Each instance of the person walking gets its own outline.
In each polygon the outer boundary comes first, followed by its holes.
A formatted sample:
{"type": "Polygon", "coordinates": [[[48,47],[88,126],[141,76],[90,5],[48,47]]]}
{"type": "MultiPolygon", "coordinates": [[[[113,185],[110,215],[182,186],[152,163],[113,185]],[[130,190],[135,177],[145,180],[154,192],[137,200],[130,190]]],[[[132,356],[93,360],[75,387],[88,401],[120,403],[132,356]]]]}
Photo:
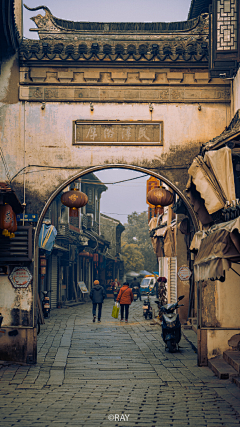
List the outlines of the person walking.
{"type": "Polygon", "coordinates": [[[92,301],[92,306],[93,322],[97,321],[96,320],[96,315],[97,305],[98,307],[98,322],[101,322],[102,304],[106,296],[105,290],[104,289],[100,284],[98,280],[94,280],[94,285],[90,292],[90,298],[92,301]]]}
{"type": "Polygon", "coordinates": [[[135,277],[132,283],[132,286],[130,287],[134,288],[134,286],[137,290],[138,296],[141,302],[141,297],[140,284],[136,279],[135,277]]]}
{"type": "Polygon", "coordinates": [[[121,313],[121,321],[123,321],[124,319],[124,309],[125,311],[125,321],[126,323],[128,322],[129,308],[133,300],[133,294],[128,282],[125,282],[121,288],[118,294],[116,301],[120,303],[121,313]]]}
{"type": "Polygon", "coordinates": [[[117,279],[117,277],[113,283],[112,281],[112,289],[114,297],[114,301],[116,302],[116,299],[120,289],[120,284],[117,279]]]}

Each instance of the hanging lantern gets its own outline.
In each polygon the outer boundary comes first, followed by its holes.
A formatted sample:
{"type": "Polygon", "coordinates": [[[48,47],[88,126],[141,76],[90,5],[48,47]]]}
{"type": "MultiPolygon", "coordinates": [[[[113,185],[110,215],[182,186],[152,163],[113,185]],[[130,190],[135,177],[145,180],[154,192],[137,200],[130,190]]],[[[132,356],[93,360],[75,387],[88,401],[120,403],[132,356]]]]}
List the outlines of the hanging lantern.
{"type": "Polygon", "coordinates": [[[149,191],[148,195],[147,193],[147,198],[148,202],[155,206],[159,206],[157,207],[164,206],[168,206],[172,204],[174,200],[174,197],[172,193],[164,188],[160,187],[156,187],[149,191]]]}
{"type": "Polygon", "coordinates": [[[14,219],[14,213],[12,208],[9,204],[5,204],[0,206],[0,228],[3,230],[2,233],[5,236],[10,236],[11,234],[11,232],[10,232],[13,225],[14,219]]]}
{"type": "Polygon", "coordinates": [[[69,191],[62,194],[61,199],[62,204],[70,208],[69,216],[72,217],[78,217],[79,215],[78,209],[84,206],[88,203],[88,198],[86,194],[77,190],[78,189],[74,189],[69,191]]]}
{"type": "Polygon", "coordinates": [[[85,206],[88,202],[88,198],[86,194],[77,190],[78,189],[74,189],[74,190],[69,191],[62,194],[61,199],[62,204],[70,208],[79,208],[85,206]]]}

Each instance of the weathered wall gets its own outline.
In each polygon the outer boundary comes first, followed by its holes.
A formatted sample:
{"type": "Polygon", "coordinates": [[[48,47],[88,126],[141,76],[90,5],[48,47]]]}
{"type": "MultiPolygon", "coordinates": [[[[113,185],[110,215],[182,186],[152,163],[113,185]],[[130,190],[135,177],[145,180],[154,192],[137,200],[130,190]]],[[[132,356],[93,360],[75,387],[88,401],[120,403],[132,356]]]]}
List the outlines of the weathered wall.
{"type": "MultiPolygon", "coordinates": [[[[223,353],[223,351],[229,349],[228,340],[235,334],[240,332],[239,315],[239,303],[240,297],[239,276],[231,269],[226,272],[226,278],[225,282],[213,281],[215,282],[208,281],[203,288],[203,294],[202,311],[203,315],[202,322],[203,327],[208,328],[207,335],[207,357],[210,358],[223,353]]],[[[240,267],[237,263],[231,266],[240,274],[240,267]]]]}
{"type": "MultiPolygon", "coordinates": [[[[189,281],[182,281],[177,275],[177,297],[184,295],[185,297],[183,301],[180,303],[185,305],[178,310],[181,323],[185,323],[187,321],[188,317],[189,295],[189,287],[190,289],[189,281]]],[[[177,272],[181,266],[188,266],[187,253],[187,249],[183,234],[182,234],[178,228],[177,229],[177,272]]]]}
{"type": "Polygon", "coordinates": [[[33,298],[31,284],[26,288],[19,288],[15,289],[12,285],[7,275],[0,275],[0,293],[1,297],[0,306],[0,311],[3,317],[2,326],[14,327],[15,326],[33,326],[32,312],[33,298]]]}
{"type": "Polygon", "coordinates": [[[37,348],[37,340],[36,329],[16,328],[10,328],[5,327],[1,328],[0,341],[0,360],[15,362],[20,363],[34,364],[37,360],[37,356],[36,352],[37,348]]]}
{"type": "Polygon", "coordinates": [[[0,275],[0,312],[3,318],[0,335],[0,360],[13,361],[27,363],[36,363],[37,354],[36,353],[36,329],[33,328],[33,292],[32,285],[30,285],[26,288],[14,288],[11,283],[7,275],[0,275]]]}
{"type": "MultiPolygon", "coordinates": [[[[180,189],[184,189],[187,179],[187,168],[194,156],[198,153],[200,144],[207,141],[222,132],[227,123],[228,104],[221,103],[203,104],[200,112],[197,104],[154,104],[152,120],[163,120],[163,146],[87,146],[77,146],[72,144],[73,121],[78,119],[85,120],[151,120],[151,114],[147,103],[109,103],[105,104],[101,103],[94,105],[94,111],[90,112],[89,103],[46,103],[44,110],[41,109],[41,103],[35,102],[21,102],[10,105],[2,106],[2,133],[3,149],[11,177],[18,173],[22,168],[31,165],[25,169],[27,206],[27,212],[39,213],[50,194],[63,182],[80,170],[96,165],[116,163],[141,166],[159,172],[177,185],[180,189]]],[[[23,181],[23,176],[22,172],[11,182],[22,199],[23,181]]],[[[4,179],[3,164],[0,173],[4,179]]]]}

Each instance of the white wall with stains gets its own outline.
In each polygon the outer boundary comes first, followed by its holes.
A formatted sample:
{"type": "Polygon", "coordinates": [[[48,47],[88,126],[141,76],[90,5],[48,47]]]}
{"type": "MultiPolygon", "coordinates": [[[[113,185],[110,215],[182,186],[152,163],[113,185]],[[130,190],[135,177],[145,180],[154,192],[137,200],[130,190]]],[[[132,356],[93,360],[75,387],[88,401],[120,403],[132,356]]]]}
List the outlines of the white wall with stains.
{"type": "Polygon", "coordinates": [[[30,313],[32,309],[33,298],[31,284],[26,288],[14,288],[11,283],[7,275],[0,275],[0,293],[1,297],[0,304],[0,312],[3,317],[2,327],[6,327],[17,326],[15,322],[14,315],[14,310],[18,311],[21,318],[21,312],[24,311],[30,313]]]}
{"type": "MultiPolygon", "coordinates": [[[[93,145],[89,146],[73,145],[73,120],[151,120],[151,115],[148,103],[95,103],[93,112],[90,111],[89,103],[62,103],[52,102],[46,103],[43,110],[41,103],[24,101],[16,104],[6,105],[1,109],[2,137],[2,147],[11,177],[18,173],[22,168],[26,167],[26,186],[29,191],[40,192],[43,198],[47,198],[57,187],[61,183],[81,169],[109,163],[119,163],[136,165],[144,167],[157,166],[160,170],[162,165],[166,165],[169,161],[168,157],[171,152],[172,157],[176,151],[175,164],[183,164],[187,161],[184,155],[185,150],[197,152],[201,144],[218,135],[224,130],[229,120],[229,105],[224,103],[202,103],[200,112],[197,104],[153,104],[152,120],[163,121],[163,146],[105,146],[93,145]],[[48,170],[48,167],[58,167],[63,169],[48,170]],[[44,166],[43,170],[37,167],[44,166]],[[76,168],[69,170],[63,168],[76,168]]],[[[21,172],[12,182],[22,185],[23,181],[23,176],[21,172]]],[[[4,179],[4,169],[1,162],[0,176],[4,179]]]]}

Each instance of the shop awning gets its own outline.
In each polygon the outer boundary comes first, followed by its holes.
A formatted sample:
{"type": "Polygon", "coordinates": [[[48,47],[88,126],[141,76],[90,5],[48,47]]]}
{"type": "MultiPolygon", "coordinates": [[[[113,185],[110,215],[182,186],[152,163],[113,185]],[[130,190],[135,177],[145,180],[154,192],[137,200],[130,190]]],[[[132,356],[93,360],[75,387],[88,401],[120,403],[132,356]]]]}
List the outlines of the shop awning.
{"type": "Polygon", "coordinates": [[[231,262],[240,262],[240,217],[228,222],[219,224],[212,226],[209,230],[196,233],[191,244],[190,250],[199,250],[195,258],[194,267],[195,280],[199,281],[211,279],[215,280],[224,275],[224,271],[228,270],[231,266],[231,262]]]}
{"type": "Polygon", "coordinates": [[[191,194],[191,184],[193,183],[204,202],[206,209],[210,215],[224,207],[227,201],[231,204],[231,201],[236,199],[234,178],[232,160],[232,155],[231,151],[228,147],[224,147],[218,150],[206,152],[204,158],[200,155],[195,158],[188,171],[190,177],[187,185],[187,189],[191,194]]]}
{"type": "Polygon", "coordinates": [[[158,258],[163,257],[176,257],[176,251],[175,232],[174,230],[176,226],[176,222],[175,220],[168,226],[166,222],[163,224],[158,224],[160,217],[153,217],[149,223],[149,231],[153,234],[150,234],[152,243],[153,250],[158,258]]]}

